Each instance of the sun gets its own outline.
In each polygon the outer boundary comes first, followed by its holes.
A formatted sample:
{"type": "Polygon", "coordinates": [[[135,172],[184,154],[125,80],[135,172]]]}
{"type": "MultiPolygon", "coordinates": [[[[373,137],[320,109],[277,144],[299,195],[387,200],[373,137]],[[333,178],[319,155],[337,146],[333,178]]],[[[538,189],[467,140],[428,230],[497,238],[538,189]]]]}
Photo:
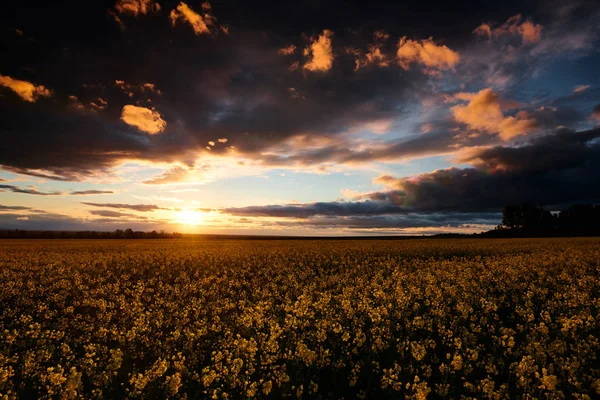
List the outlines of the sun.
{"type": "Polygon", "coordinates": [[[175,222],[187,225],[194,225],[192,226],[201,225],[204,221],[204,213],[200,211],[194,210],[184,210],[177,212],[177,213],[175,222]]]}

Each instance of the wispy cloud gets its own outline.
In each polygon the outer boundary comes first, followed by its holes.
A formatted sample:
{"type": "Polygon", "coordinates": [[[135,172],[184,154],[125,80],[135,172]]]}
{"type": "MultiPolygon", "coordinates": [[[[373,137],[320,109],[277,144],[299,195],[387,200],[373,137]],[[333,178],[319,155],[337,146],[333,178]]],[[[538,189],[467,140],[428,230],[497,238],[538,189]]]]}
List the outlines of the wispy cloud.
{"type": "Polygon", "coordinates": [[[590,88],[591,85],[581,85],[577,86],[573,89],[573,93],[581,93],[585,91],[590,88]]]}
{"type": "Polygon", "coordinates": [[[83,202],[82,204],[88,205],[90,206],[107,208],[126,209],[142,212],[152,212],[158,210],[166,210],[166,208],[163,208],[156,205],[150,204],[131,204],[109,203],[103,203],[83,202]]]}
{"type": "Polygon", "coordinates": [[[47,196],[51,196],[62,195],[65,193],[56,191],[54,192],[41,192],[34,188],[23,188],[11,185],[0,184],[0,191],[4,191],[7,190],[14,193],[29,194],[34,195],[47,196]]]}
{"type": "Polygon", "coordinates": [[[68,194],[72,195],[97,195],[114,194],[114,191],[100,190],[85,190],[81,191],[73,191],[68,194]]]}

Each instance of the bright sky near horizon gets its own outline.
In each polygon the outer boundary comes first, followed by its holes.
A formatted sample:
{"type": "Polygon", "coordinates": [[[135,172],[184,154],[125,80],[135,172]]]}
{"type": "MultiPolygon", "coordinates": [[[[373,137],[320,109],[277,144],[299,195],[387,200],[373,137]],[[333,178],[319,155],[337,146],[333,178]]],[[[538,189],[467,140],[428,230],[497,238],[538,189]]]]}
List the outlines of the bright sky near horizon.
{"type": "Polygon", "coordinates": [[[41,3],[38,8],[18,1],[6,5],[0,24],[3,58],[0,69],[0,229],[109,230],[124,229],[236,234],[317,235],[424,234],[447,232],[480,232],[499,224],[503,205],[528,202],[554,209],[573,203],[600,201],[600,9],[596,1],[512,1],[482,5],[478,2],[415,3],[277,2],[114,0],[108,1],[41,3]]]}

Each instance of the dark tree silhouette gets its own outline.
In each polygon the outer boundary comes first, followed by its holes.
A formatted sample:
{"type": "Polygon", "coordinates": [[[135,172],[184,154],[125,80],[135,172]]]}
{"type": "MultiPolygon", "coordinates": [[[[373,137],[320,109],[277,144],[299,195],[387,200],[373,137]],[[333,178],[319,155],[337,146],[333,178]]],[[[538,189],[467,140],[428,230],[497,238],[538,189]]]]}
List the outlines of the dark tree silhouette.
{"type": "Polygon", "coordinates": [[[490,236],[600,236],[600,206],[596,205],[583,204],[573,205],[557,214],[553,214],[549,211],[537,206],[529,204],[518,204],[508,206],[504,208],[503,213],[502,225],[497,228],[495,234],[490,236]]]}

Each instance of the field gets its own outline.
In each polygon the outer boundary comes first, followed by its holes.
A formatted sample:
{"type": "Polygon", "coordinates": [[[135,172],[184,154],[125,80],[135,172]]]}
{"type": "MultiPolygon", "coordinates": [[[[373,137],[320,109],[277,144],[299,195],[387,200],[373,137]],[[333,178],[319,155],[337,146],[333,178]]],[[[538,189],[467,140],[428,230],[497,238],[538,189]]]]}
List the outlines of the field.
{"type": "Polygon", "coordinates": [[[300,398],[344,399],[360,398],[587,399],[600,397],[600,239],[587,239],[296,241],[196,241],[184,240],[0,241],[0,398],[188,398],[300,398]]]}

